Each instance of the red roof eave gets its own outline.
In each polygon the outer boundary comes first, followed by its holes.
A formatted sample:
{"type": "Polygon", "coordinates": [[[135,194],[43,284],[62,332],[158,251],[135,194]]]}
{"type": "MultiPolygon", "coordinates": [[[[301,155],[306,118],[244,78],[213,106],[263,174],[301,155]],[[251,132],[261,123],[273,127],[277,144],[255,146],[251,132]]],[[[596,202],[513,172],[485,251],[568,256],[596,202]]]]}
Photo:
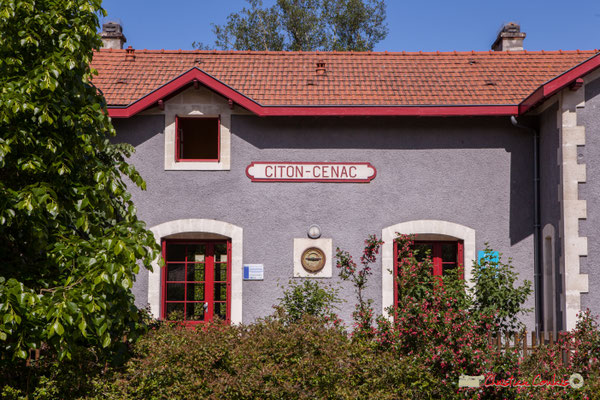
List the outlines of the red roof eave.
{"type": "Polygon", "coordinates": [[[514,115],[518,110],[518,106],[506,105],[450,105],[448,106],[287,106],[273,106],[261,107],[261,111],[256,114],[262,116],[449,116],[472,115],[514,115]]]}
{"type": "Polygon", "coordinates": [[[259,116],[429,116],[433,117],[456,116],[501,116],[520,115],[525,113],[533,107],[581,77],[587,74],[600,66],[600,53],[592,57],[542,85],[522,102],[514,105],[427,105],[405,106],[303,106],[299,105],[279,106],[264,106],[247,97],[210,75],[195,67],[191,69],[138,100],[126,106],[109,106],[108,111],[110,116],[114,118],[128,118],[154,105],[159,101],[190,84],[197,81],[240,106],[259,116]]]}
{"type": "Polygon", "coordinates": [[[569,85],[579,78],[591,72],[600,66],[600,54],[597,54],[558,76],[550,80],[541,86],[523,101],[519,106],[519,114],[523,114],[569,85]]]}

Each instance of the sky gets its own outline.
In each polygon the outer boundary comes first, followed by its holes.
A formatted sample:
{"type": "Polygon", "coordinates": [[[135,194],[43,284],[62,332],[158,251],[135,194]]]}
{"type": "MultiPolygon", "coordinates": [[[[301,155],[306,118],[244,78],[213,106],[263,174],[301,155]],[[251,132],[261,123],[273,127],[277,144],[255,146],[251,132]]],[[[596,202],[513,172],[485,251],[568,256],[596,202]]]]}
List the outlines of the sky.
{"type": "MultiPolygon", "coordinates": [[[[437,0],[386,0],[389,32],[387,38],[376,45],[375,51],[488,51],[503,23],[514,21],[521,25],[521,31],[527,34],[524,44],[525,50],[588,50],[600,48],[600,0],[437,0]]],[[[212,24],[224,24],[229,14],[240,10],[247,4],[245,0],[172,0],[168,1],[146,0],[103,0],[103,6],[109,15],[100,21],[117,20],[121,22],[127,41],[125,45],[138,49],[192,49],[192,42],[197,41],[213,46],[215,37],[212,31],[212,24]]],[[[264,0],[264,5],[272,5],[276,0],[264,0]]]]}

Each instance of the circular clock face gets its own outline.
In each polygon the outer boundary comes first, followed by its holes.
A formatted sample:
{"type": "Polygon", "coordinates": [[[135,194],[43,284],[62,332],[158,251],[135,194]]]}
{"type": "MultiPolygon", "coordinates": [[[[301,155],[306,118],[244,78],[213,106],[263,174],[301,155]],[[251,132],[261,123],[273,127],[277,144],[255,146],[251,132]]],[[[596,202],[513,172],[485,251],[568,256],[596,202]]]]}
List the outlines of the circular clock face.
{"type": "Polygon", "coordinates": [[[324,252],[320,248],[312,247],[307,249],[302,253],[301,260],[302,266],[308,271],[314,273],[320,271],[324,267],[326,259],[324,252]]]}

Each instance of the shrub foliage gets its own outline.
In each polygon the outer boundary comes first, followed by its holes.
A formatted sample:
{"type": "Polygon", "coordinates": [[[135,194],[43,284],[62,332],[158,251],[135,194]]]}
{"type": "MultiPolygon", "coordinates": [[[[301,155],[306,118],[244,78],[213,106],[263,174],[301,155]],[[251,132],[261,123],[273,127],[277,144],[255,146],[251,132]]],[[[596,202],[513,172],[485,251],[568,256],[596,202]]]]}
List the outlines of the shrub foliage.
{"type": "Polygon", "coordinates": [[[336,304],[341,302],[337,289],[330,287],[324,286],[313,280],[304,280],[300,283],[296,280],[292,280],[284,292],[279,304],[276,308],[279,311],[282,318],[290,322],[297,322],[303,317],[307,315],[323,319],[327,321],[337,322],[338,318],[334,311],[336,304]]]}
{"type": "Polygon", "coordinates": [[[256,399],[345,399],[368,398],[388,399],[403,398],[423,398],[412,384],[416,382],[425,387],[433,387],[432,377],[411,365],[393,359],[392,353],[381,353],[377,348],[366,343],[357,345],[341,330],[324,323],[323,319],[306,316],[292,325],[275,318],[269,318],[247,326],[230,326],[214,325],[199,329],[165,326],[151,332],[136,345],[133,358],[127,363],[125,370],[116,373],[108,380],[99,381],[95,392],[109,399],[256,399]]]}
{"type": "Polygon", "coordinates": [[[397,286],[402,295],[397,308],[389,310],[395,317],[393,321],[379,317],[375,321],[362,311],[372,308],[361,289],[367,284],[370,265],[374,262],[381,242],[374,237],[368,238],[360,268],[353,264],[348,253],[339,252],[338,265],[356,287],[357,303],[354,328],[359,334],[349,334],[331,311],[337,299],[335,292],[311,281],[295,283],[285,290],[277,313],[248,325],[229,326],[219,323],[192,327],[177,323],[152,322],[150,331],[135,344],[129,343],[128,360],[121,366],[103,365],[94,349],[75,352],[72,360],[60,362],[51,352],[28,368],[18,364],[0,364],[1,395],[8,399],[332,399],[595,399],[600,391],[600,332],[597,321],[587,312],[581,314],[576,329],[560,336],[554,344],[547,343],[523,357],[514,349],[499,349],[488,341],[488,333],[499,332],[500,322],[488,314],[472,318],[476,311],[458,271],[441,279],[431,276],[431,260],[418,261],[412,251],[412,237],[398,237],[399,259],[397,286]],[[575,372],[581,374],[585,384],[580,388],[544,385],[519,387],[510,382],[517,380],[539,383],[543,380],[567,380],[575,372]],[[487,382],[509,382],[501,385],[484,385],[477,388],[459,388],[459,375],[483,375],[487,382]],[[562,359],[566,353],[570,361],[567,365],[562,359]]]}

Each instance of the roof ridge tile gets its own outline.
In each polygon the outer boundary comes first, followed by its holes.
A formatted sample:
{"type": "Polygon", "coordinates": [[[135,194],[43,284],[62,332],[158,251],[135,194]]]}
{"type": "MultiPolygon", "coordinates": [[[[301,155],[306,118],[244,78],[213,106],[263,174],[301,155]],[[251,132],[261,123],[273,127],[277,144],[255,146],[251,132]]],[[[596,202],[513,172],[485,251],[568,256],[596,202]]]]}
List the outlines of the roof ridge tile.
{"type": "MultiPolygon", "coordinates": [[[[226,50],[189,50],[177,49],[173,50],[165,49],[135,49],[136,53],[145,54],[154,54],[158,53],[171,54],[203,54],[226,55],[283,55],[287,56],[308,55],[314,55],[318,54],[321,56],[329,55],[336,56],[355,56],[400,55],[434,55],[438,53],[442,55],[483,54],[547,54],[551,53],[562,54],[598,53],[600,49],[580,50],[582,49],[570,50],[556,50],[552,51],[544,50],[533,51],[529,50],[517,51],[495,51],[491,50],[477,51],[473,50],[461,51],[454,50],[450,51],[415,51],[411,52],[403,51],[381,51],[359,52],[331,51],[321,51],[317,52],[301,51],[248,51],[226,50]]],[[[119,53],[126,49],[107,49],[103,48],[95,51],[98,53],[111,52],[119,53]]]]}

